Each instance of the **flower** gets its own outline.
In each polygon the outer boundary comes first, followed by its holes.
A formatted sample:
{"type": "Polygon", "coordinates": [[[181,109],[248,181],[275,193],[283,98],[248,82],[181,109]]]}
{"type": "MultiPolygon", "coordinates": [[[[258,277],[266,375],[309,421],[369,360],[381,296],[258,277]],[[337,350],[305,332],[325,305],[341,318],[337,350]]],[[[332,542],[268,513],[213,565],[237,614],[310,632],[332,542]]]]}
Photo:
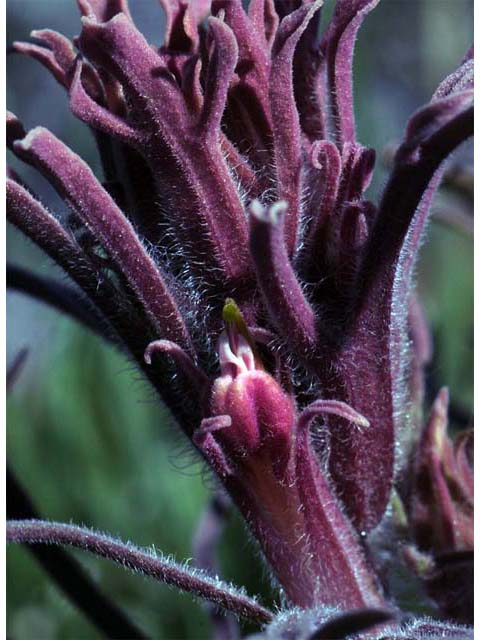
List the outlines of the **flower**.
{"type": "Polygon", "coordinates": [[[232,459],[237,460],[239,464],[258,464],[258,457],[262,458],[267,454],[278,477],[285,476],[291,456],[293,430],[295,419],[294,398],[286,394],[272,376],[265,371],[255,351],[255,347],[239,311],[234,302],[230,300],[225,306],[223,314],[227,327],[220,335],[218,349],[221,373],[214,383],[211,394],[210,409],[213,416],[229,416],[230,426],[219,432],[219,436],[232,459]]]}
{"type": "MultiPolygon", "coordinates": [[[[473,133],[473,51],[468,52],[460,67],[440,85],[430,101],[410,118],[381,199],[376,205],[365,197],[375,166],[375,153],[357,141],[353,107],[352,60],[357,30],[379,0],[337,0],[331,23],[317,43],[321,1],[251,1],[247,12],[239,0],[187,3],[182,0],[161,0],[168,18],[165,45],[152,48],[134,25],[125,0],[79,0],[83,27],[74,47],[63,35],[47,30],[32,33],[41,44],[15,43],[15,50],[38,59],[68,91],[71,110],[94,131],[104,167],[105,183],[100,182],[83,160],[42,126],[27,133],[14,114],[8,114],[8,143],[15,154],[44,173],[68,204],[72,217],[62,224],[13,173],[7,181],[8,219],[48,253],[85,292],[83,306],[69,290],[49,298],[115,343],[136,361],[241,511],[291,605],[347,609],[391,607],[370,556],[369,536],[385,519],[394,484],[396,439],[407,426],[408,386],[405,382],[411,359],[408,336],[413,267],[445,158],[473,133]]],[[[443,472],[453,470],[450,453],[437,461],[443,472]]],[[[413,522],[419,523],[419,508],[413,507],[413,522]]]]}

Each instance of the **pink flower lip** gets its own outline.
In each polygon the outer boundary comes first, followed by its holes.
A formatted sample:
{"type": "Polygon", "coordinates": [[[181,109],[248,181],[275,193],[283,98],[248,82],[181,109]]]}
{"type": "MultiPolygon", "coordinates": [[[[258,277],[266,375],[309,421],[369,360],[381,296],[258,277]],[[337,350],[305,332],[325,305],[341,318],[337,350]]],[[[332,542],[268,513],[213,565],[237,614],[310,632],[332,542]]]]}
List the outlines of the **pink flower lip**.
{"type": "MultiPolygon", "coordinates": [[[[240,311],[232,300],[228,300],[225,306],[224,317],[226,327],[219,337],[218,350],[221,374],[215,381],[212,390],[210,405],[212,416],[228,415],[231,419],[231,426],[218,432],[218,439],[230,459],[253,462],[252,456],[266,452],[268,463],[275,468],[287,464],[290,456],[292,436],[295,422],[295,412],[294,403],[277,382],[263,367],[240,311]]],[[[263,465],[265,460],[261,454],[263,465]]]]}

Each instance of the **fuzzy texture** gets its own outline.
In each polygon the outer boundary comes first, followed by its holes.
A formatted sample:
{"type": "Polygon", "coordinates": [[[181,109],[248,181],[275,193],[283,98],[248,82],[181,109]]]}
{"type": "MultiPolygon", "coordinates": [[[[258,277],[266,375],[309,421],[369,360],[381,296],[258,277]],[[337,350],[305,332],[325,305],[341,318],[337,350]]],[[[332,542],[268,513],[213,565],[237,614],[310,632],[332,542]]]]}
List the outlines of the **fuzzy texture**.
{"type": "MultiPolygon", "coordinates": [[[[38,126],[27,133],[17,117],[7,114],[7,141],[16,156],[40,169],[68,204],[72,215],[62,224],[12,172],[7,185],[8,219],[48,253],[82,289],[90,302],[82,316],[77,295],[44,281],[38,295],[115,342],[139,365],[243,515],[289,605],[341,616],[337,622],[317,619],[323,624],[367,625],[392,615],[396,605],[387,598],[368,537],[382,530],[397,471],[410,452],[395,450],[415,440],[407,415],[421,422],[422,379],[427,340],[412,299],[412,274],[432,202],[447,157],[473,133],[473,50],[408,122],[388,182],[377,205],[365,198],[375,165],[375,152],[357,141],[353,106],[352,61],[357,31],[378,0],[337,0],[331,23],[318,38],[322,2],[252,0],[247,11],[239,0],[188,3],[183,0],[161,0],[167,16],[166,42],[159,48],[150,46],[134,24],[125,0],[79,0],[83,26],[74,46],[60,34],[47,30],[34,32],[39,44],[15,43],[14,49],[43,63],[68,93],[71,109],[95,134],[104,168],[102,184],[83,161],[51,133],[38,126]]],[[[454,455],[447,444],[441,462],[428,454],[431,421],[421,442],[414,474],[429,473],[432,489],[426,501],[414,486],[409,509],[413,539],[418,538],[419,521],[434,508],[436,525],[451,546],[469,539],[468,517],[459,532],[452,530],[454,512],[439,469],[455,469],[462,492],[470,490],[468,443],[464,436],[454,455]],[[442,491],[439,515],[432,505],[432,495],[442,491]]],[[[435,637],[440,626],[419,623],[395,628],[392,637],[435,637]]],[[[439,607],[455,618],[455,608],[443,593],[439,607]]],[[[34,290],[36,280],[23,273],[23,291],[34,290]]],[[[60,542],[77,530],[58,528],[60,542]]]]}
{"type": "Polygon", "coordinates": [[[265,623],[271,620],[271,613],[253,600],[231,586],[204,575],[200,570],[177,564],[171,559],[158,554],[152,549],[142,550],[129,543],[126,544],[109,536],[95,532],[85,528],[67,524],[34,520],[10,520],[7,526],[7,542],[14,543],[43,544],[65,545],[86,550],[113,561],[133,571],[201,597],[239,615],[265,623]]]}

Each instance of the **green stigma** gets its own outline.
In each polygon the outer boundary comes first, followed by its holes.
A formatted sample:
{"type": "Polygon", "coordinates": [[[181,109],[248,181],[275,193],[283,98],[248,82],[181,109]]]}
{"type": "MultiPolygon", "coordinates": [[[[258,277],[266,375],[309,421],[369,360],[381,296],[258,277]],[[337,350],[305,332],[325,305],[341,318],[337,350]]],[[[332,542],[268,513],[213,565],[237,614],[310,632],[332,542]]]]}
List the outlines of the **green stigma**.
{"type": "Polygon", "coordinates": [[[227,298],[223,307],[222,316],[225,323],[229,323],[237,325],[242,325],[242,324],[246,327],[242,314],[238,306],[235,301],[231,298],[227,298]]]}

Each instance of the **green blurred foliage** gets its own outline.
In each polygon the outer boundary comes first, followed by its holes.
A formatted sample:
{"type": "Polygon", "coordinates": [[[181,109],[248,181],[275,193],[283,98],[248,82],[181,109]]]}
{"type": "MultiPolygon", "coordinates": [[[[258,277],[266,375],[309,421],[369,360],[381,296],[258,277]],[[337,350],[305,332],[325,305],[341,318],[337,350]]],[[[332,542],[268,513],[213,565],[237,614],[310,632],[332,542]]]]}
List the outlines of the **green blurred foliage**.
{"type": "MultiPolygon", "coordinates": [[[[144,546],[153,545],[180,560],[191,557],[192,536],[212,484],[179,435],[166,411],[160,406],[150,390],[123,358],[84,331],[71,328],[67,345],[51,357],[48,373],[31,382],[28,388],[13,392],[8,404],[8,423],[7,444],[10,462],[42,511],[50,519],[83,523],[144,546]]],[[[118,602],[155,638],[209,638],[209,623],[200,606],[192,604],[189,596],[182,596],[165,586],[128,574],[104,561],[78,554],[98,584],[118,602]]],[[[25,549],[12,548],[9,552],[8,575],[8,623],[13,639],[37,638],[37,622],[48,638],[97,638],[96,634],[39,571],[25,549]]],[[[236,519],[226,532],[225,559],[225,576],[248,586],[255,592],[260,578],[260,569],[247,542],[240,522],[236,519]]],[[[59,321],[60,333],[68,320],[59,321]]]]}
{"type": "MultiPolygon", "coordinates": [[[[212,485],[164,409],[130,363],[90,335],[37,304],[13,293],[9,299],[8,326],[13,352],[25,344],[31,349],[26,367],[8,402],[7,458],[45,517],[89,525],[142,545],[152,545],[179,560],[191,557],[191,539],[212,485]]],[[[399,137],[409,113],[428,98],[437,82],[457,64],[469,42],[472,3],[468,0],[385,0],[366,22],[357,47],[355,86],[360,141],[378,148],[399,137]]],[[[418,286],[435,337],[434,385],[448,384],[454,401],[468,412],[472,409],[473,248],[471,239],[432,221],[417,271],[418,286]]],[[[42,573],[26,549],[9,548],[7,570],[7,625],[11,640],[53,640],[101,637],[42,573]]],[[[210,637],[209,621],[200,604],[169,588],[125,572],[107,562],[79,553],[75,553],[102,589],[127,610],[140,626],[155,639],[197,639],[210,637]]],[[[16,59],[10,68],[9,107],[25,118],[27,127],[44,122],[99,169],[91,137],[67,112],[65,95],[33,61],[16,59]],[[27,103],[28,90],[34,98],[27,103]]],[[[257,551],[238,517],[232,514],[220,548],[223,576],[272,602],[272,595],[257,551]]],[[[31,26],[61,28],[61,16],[75,14],[74,2],[44,2],[10,1],[9,38],[26,37],[31,26]]],[[[59,274],[37,250],[15,233],[9,233],[9,256],[16,262],[59,274]]],[[[380,167],[372,191],[372,198],[384,185],[385,173],[380,167]]],[[[130,3],[138,13],[155,0],[130,3]]]]}

